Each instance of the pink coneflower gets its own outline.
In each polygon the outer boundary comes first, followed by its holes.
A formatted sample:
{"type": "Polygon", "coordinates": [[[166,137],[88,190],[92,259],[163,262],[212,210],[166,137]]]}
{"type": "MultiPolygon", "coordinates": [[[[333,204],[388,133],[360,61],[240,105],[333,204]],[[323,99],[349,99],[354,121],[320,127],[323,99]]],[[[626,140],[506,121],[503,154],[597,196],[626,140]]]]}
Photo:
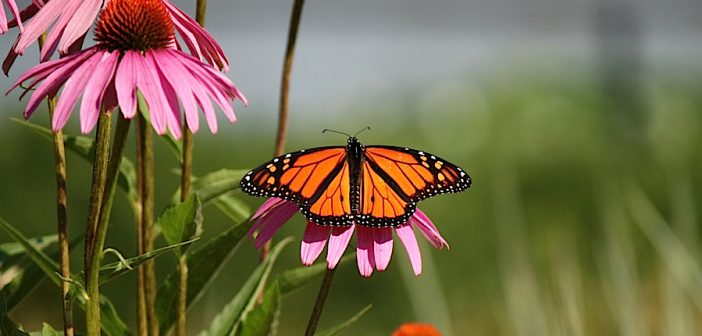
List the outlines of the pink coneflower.
{"type": "MultiPolygon", "coordinates": [[[[101,8],[108,5],[110,0],[50,0],[44,6],[41,0],[33,0],[34,3],[23,12],[23,19],[31,18],[13,46],[3,65],[3,70],[7,73],[17,55],[20,55],[39,38],[42,33],[49,31],[44,45],[41,50],[41,61],[47,61],[58,47],[60,54],[67,54],[76,49],[75,44],[82,44],[82,39],[95,20],[101,8]]],[[[228,60],[221,47],[211,35],[189,16],[167,0],[162,0],[169,17],[191,54],[223,70],[228,70],[228,60]]],[[[15,0],[4,0],[10,2],[15,0]]]]}
{"type": "Polygon", "coordinates": [[[137,88],[148,105],[153,128],[160,134],[164,134],[168,129],[175,138],[181,137],[181,120],[178,99],[183,108],[188,126],[194,133],[198,128],[197,105],[202,109],[209,127],[213,133],[217,131],[217,123],[211,99],[219,106],[230,121],[234,122],[236,118],[229,100],[240,98],[246,105],[246,99],[229,80],[212,66],[172,48],[174,36],[174,25],[162,0],[110,0],[100,15],[95,31],[96,46],[57,60],[39,64],[22,75],[12,89],[26,81],[31,80],[23,96],[36,86],[25,108],[24,117],[29,118],[44,98],[55,96],[60,87],[64,87],[57,103],[51,127],[57,131],[65,125],[78,99],[82,95],[80,111],[81,129],[84,133],[90,132],[96,124],[101,109],[108,110],[118,106],[125,118],[133,118],[137,109],[137,88]]]}
{"type": "MultiPolygon", "coordinates": [[[[391,259],[393,247],[393,231],[396,233],[408,254],[414,273],[418,276],[422,270],[421,256],[413,228],[415,227],[438,249],[448,245],[431,221],[421,210],[417,209],[410,219],[404,224],[396,227],[369,227],[358,225],[329,227],[318,225],[308,220],[303,237],[301,249],[301,255],[302,263],[309,266],[316,260],[323,250],[325,245],[328,245],[326,261],[330,269],[335,268],[349,243],[355,228],[357,239],[357,263],[360,274],[365,277],[370,276],[374,270],[382,271],[386,269],[391,259]]],[[[271,239],[275,232],[297,212],[299,208],[295,203],[277,198],[268,198],[259,208],[252,217],[254,223],[249,232],[250,237],[258,230],[255,240],[255,247],[260,248],[271,239]]]]}

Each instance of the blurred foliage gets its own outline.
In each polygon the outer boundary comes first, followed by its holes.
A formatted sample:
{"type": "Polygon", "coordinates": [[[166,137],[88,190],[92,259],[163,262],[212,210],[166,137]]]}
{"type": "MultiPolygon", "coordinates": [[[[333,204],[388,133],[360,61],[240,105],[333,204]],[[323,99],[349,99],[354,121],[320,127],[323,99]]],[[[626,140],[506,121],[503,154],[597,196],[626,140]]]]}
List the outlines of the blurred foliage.
{"type": "MultiPolygon", "coordinates": [[[[386,335],[404,322],[417,321],[433,323],[446,334],[522,335],[657,334],[693,335],[702,333],[702,302],[699,215],[702,175],[698,172],[702,131],[702,97],[698,93],[702,83],[702,74],[687,71],[678,76],[656,74],[645,82],[635,104],[602,89],[600,80],[583,69],[555,70],[550,67],[527,71],[518,66],[465,80],[453,79],[435,87],[378,92],[324,111],[293,108],[288,150],[345,143],[345,138],[319,133],[325,127],[351,132],[368,125],[372,129],[360,136],[363,143],[401,145],[433,152],[463,167],[474,179],[473,187],[464,193],[437,197],[420,205],[451,245],[450,251],[434,251],[429,244],[421,243],[426,271],[416,279],[399,244],[388,270],[363,280],[352,262],[343,265],[336,276],[319,330],[327,329],[373,304],[373,310],[348,329],[348,334],[386,335]],[[645,121],[643,128],[612,122],[612,115],[629,106],[645,121]]],[[[55,229],[53,200],[52,151],[45,141],[16,123],[0,122],[0,215],[12,223],[21,223],[20,230],[28,237],[52,234],[55,229]]],[[[272,119],[248,117],[214,137],[203,130],[195,137],[194,175],[202,176],[219,169],[244,170],[271,158],[275,126],[272,119]]],[[[189,310],[190,335],[204,329],[242,287],[258,266],[258,253],[246,239],[236,253],[208,283],[207,288],[189,310]]],[[[267,319],[270,312],[279,310],[278,335],[299,335],[303,330],[316,296],[316,280],[313,284],[287,295],[268,291],[271,304],[251,313],[258,319],[267,319]]],[[[9,313],[28,330],[41,330],[43,321],[59,327],[58,289],[44,284],[9,313]]],[[[75,154],[69,154],[69,223],[71,238],[79,235],[85,220],[90,166],[75,154]]],[[[157,141],[156,165],[157,209],[165,209],[178,186],[177,161],[166,141],[157,141]]],[[[134,244],[134,219],[123,194],[117,201],[107,243],[128,255],[134,244]]],[[[111,281],[101,289],[129,325],[135,325],[133,293],[136,281],[132,273],[111,281]]],[[[211,207],[203,209],[203,238],[191,247],[195,251],[242,219],[226,215],[211,207]]],[[[300,265],[295,245],[282,251],[274,269],[286,270],[300,265]]],[[[175,258],[166,255],[157,262],[159,279],[166,278],[175,265],[175,258]]],[[[303,221],[299,215],[278,235],[302,237],[303,221]]],[[[229,207],[254,207],[263,200],[245,197],[247,204],[229,207]]],[[[19,115],[19,107],[6,106],[5,116],[19,115]]],[[[39,112],[32,122],[47,125],[39,112]]],[[[76,121],[66,131],[77,135],[76,121]]],[[[78,252],[72,261],[81,263],[78,252]]],[[[239,231],[232,245],[242,238],[239,231]]]]}

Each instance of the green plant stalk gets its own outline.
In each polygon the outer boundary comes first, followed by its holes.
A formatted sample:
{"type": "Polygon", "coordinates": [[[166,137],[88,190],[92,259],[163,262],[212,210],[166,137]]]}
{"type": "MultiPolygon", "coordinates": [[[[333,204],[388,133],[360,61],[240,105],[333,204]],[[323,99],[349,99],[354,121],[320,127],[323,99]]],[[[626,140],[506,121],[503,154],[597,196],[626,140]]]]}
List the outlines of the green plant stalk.
{"type": "MultiPolygon", "coordinates": [[[[69,240],[67,229],[68,224],[67,217],[67,176],[66,159],[63,135],[62,130],[53,131],[53,146],[55,161],[55,171],[57,187],[57,225],[59,249],[59,254],[60,274],[63,279],[71,279],[69,240]]],[[[68,296],[70,284],[68,281],[62,281],[61,286],[62,304],[64,335],[69,336],[74,336],[73,315],[73,310],[72,301],[68,296]]],[[[52,120],[56,104],[56,97],[47,100],[50,118],[52,120]]]]}
{"type": "Polygon", "coordinates": [[[178,282],[177,299],[178,315],[175,334],[178,336],[186,336],[186,322],[187,298],[188,270],[187,257],[187,253],[181,256],[178,260],[178,282]]]}
{"type": "MultiPolygon", "coordinates": [[[[59,246],[59,257],[60,273],[63,279],[70,280],[71,276],[70,265],[70,246],[67,230],[67,172],[64,140],[62,130],[53,131],[52,138],[55,162],[55,171],[57,186],[57,230],[59,246]]],[[[67,298],[70,285],[70,281],[63,281],[61,285],[62,305],[64,336],[73,336],[74,332],[72,307],[72,301],[67,298]]],[[[47,98],[48,109],[50,120],[52,120],[57,100],[57,96],[52,98],[47,98]]],[[[39,49],[43,47],[46,37],[46,32],[38,38],[39,49]]]]}
{"type": "MultiPolygon", "coordinates": [[[[99,336],[101,326],[100,322],[99,283],[99,271],[103,256],[104,245],[109,225],[112,205],[116,189],[120,165],[130,124],[130,120],[123,117],[120,112],[117,123],[111,155],[107,165],[105,182],[104,183],[104,194],[100,208],[95,234],[95,238],[92,248],[89,272],[87,274],[86,290],[89,298],[86,312],[87,332],[88,336],[99,336]]],[[[109,138],[109,126],[99,125],[102,128],[107,128],[109,138]]],[[[104,112],[100,114],[110,115],[112,112],[104,112]]],[[[99,129],[100,134],[103,130],[99,129]]],[[[107,156],[106,150],[104,155],[107,156]]]]}
{"type": "Polygon", "coordinates": [[[336,268],[332,269],[327,269],[323,278],[312,313],[308,322],[305,334],[305,336],[314,336],[317,326],[323,310],[326,299],[328,295],[336,268]]]}
{"type": "MultiPolygon", "coordinates": [[[[187,306],[186,302],[187,288],[187,258],[185,254],[178,260],[178,266],[179,278],[177,296],[177,321],[175,331],[175,336],[185,336],[186,324],[186,314],[187,306]]],[[[189,130],[186,121],[183,124],[183,153],[181,171],[181,193],[180,198],[181,202],[185,201],[189,193],[190,185],[190,180],[192,173],[192,132],[189,130]]]]}
{"type": "MultiPolygon", "coordinates": [[[[287,42],[281,78],[280,94],[279,101],[279,113],[274,152],[274,156],[279,156],[283,154],[285,150],[285,141],[287,136],[289,107],[289,101],[290,81],[297,37],[303,8],[304,4],[304,0],[295,0],[292,8],[288,32],[287,42]]],[[[263,246],[259,260],[262,262],[270,252],[272,242],[270,241],[263,246]]]]}
{"type": "MultiPolygon", "coordinates": [[[[99,215],[104,194],[107,173],[110,131],[112,114],[105,111],[101,111],[98,121],[95,144],[95,154],[93,160],[93,168],[86,234],[84,261],[85,274],[92,275],[97,272],[92,269],[99,270],[99,265],[92,266],[93,241],[95,234],[94,232],[99,220],[99,215]]],[[[85,285],[89,296],[86,307],[86,331],[89,336],[98,336],[100,333],[100,315],[99,296],[97,279],[93,280],[92,277],[85,277],[85,285]]]]}
{"type": "MultiPolygon", "coordinates": [[[[152,138],[149,125],[142,115],[138,113],[137,122],[136,147],[137,153],[137,181],[139,193],[139,203],[136,228],[137,234],[137,256],[153,250],[153,237],[152,233],[153,217],[153,194],[154,188],[153,177],[153,151],[152,138]]],[[[159,330],[155,310],[155,297],[156,293],[155,274],[155,265],[153,260],[148,260],[144,266],[137,269],[137,327],[138,335],[145,336],[151,331],[151,335],[158,335],[159,330]]]]}
{"type": "MultiPolygon", "coordinates": [[[[187,289],[188,270],[187,263],[187,254],[183,254],[178,261],[177,314],[177,320],[175,328],[175,336],[186,336],[187,289]]],[[[181,202],[185,201],[189,193],[192,171],[192,158],[193,144],[192,133],[187,124],[186,118],[184,118],[183,127],[183,142],[181,180],[181,193],[180,198],[181,202]]],[[[207,2],[206,0],[196,0],[196,21],[204,28],[207,2]]]]}

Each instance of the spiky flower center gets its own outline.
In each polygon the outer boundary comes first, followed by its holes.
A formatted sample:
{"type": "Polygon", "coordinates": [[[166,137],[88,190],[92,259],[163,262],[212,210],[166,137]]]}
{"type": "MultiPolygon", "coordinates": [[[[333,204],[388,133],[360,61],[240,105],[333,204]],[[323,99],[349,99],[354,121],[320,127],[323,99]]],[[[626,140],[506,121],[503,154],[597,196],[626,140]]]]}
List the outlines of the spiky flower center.
{"type": "Polygon", "coordinates": [[[95,40],[99,47],[111,51],[118,51],[136,50],[143,51],[167,47],[174,37],[174,27],[168,12],[161,0],[110,0],[100,15],[95,30],[95,40]]]}

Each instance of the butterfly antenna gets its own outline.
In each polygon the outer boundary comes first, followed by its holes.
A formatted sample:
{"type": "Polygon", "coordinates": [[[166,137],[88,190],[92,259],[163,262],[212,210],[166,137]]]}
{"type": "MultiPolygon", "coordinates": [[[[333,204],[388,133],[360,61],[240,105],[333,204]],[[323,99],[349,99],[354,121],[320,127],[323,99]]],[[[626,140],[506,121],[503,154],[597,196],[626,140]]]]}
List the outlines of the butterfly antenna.
{"type": "Polygon", "coordinates": [[[323,133],[330,132],[339,134],[344,135],[348,137],[351,137],[351,135],[347,134],[347,133],[334,130],[329,129],[325,129],[321,132],[323,133]]]}
{"type": "Polygon", "coordinates": [[[355,138],[357,135],[367,130],[370,130],[370,126],[366,126],[366,127],[362,129],[355,133],[353,137],[355,138]]]}

